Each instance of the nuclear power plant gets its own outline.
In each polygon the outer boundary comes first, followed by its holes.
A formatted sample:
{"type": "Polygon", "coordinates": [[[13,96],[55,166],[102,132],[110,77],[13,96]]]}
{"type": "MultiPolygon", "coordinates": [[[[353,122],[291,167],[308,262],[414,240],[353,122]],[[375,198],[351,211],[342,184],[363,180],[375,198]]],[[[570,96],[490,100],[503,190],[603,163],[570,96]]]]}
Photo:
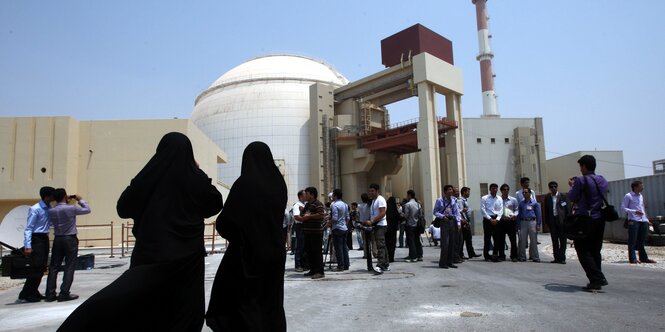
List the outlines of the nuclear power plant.
{"type": "MultiPolygon", "coordinates": [[[[464,95],[463,74],[454,61],[453,42],[419,23],[383,39],[380,44],[384,69],[352,82],[324,61],[296,55],[268,55],[249,60],[224,73],[195,99],[191,120],[100,121],[78,121],[69,117],[0,119],[0,139],[7,143],[0,150],[0,182],[4,188],[22,188],[0,192],[0,213],[4,215],[17,206],[35,201],[40,186],[66,187],[95,203],[95,213],[79,222],[93,224],[98,220],[120,222],[115,213],[115,198],[150,157],[160,136],[172,130],[184,132],[193,139],[196,158],[224,194],[239,175],[242,152],[249,142],[260,140],[268,144],[288,186],[289,202],[294,202],[298,190],[308,186],[316,186],[323,197],[334,188],[341,188],[347,201],[358,201],[371,182],[380,184],[384,195],[403,198],[408,189],[414,189],[428,212],[446,184],[471,187],[470,203],[476,211],[491,182],[504,182],[515,188],[520,177],[529,176],[533,189],[542,194],[546,180],[543,124],[540,118],[502,118],[497,111],[491,51],[485,0],[472,1],[476,5],[483,102],[482,117],[463,117],[462,99],[464,95]],[[418,118],[400,123],[390,122],[390,104],[417,97],[418,118]],[[108,142],[127,142],[132,150],[121,149],[108,142]],[[437,95],[444,97],[444,102],[437,106],[437,95]]],[[[475,222],[483,221],[476,213],[475,222]]],[[[98,245],[95,240],[85,245],[98,245]]]]}

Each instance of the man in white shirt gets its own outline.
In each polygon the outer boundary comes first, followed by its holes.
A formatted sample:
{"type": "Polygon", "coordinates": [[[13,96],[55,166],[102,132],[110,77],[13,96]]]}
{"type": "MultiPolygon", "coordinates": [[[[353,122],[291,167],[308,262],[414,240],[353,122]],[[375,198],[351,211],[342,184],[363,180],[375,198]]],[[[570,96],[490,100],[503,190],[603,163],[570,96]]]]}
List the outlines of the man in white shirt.
{"type": "Polygon", "coordinates": [[[366,225],[373,227],[372,231],[375,238],[377,250],[377,260],[378,262],[377,267],[382,271],[390,271],[385,238],[387,228],[386,211],[387,203],[384,197],[379,193],[380,187],[378,184],[373,183],[369,185],[368,193],[369,197],[372,201],[370,209],[370,219],[365,222],[366,225]]]}
{"type": "Polygon", "coordinates": [[[498,247],[498,258],[501,262],[506,260],[506,256],[504,251],[505,247],[505,236],[508,236],[510,243],[510,258],[513,262],[517,262],[517,247],[518,247],[516,239],[517,229],[517,224],[516,220],[517,218],[518,202],[516,198],[509,195],[510,188],[507,184],[503,184],[500,188],[502,201],[503,201],[503,213],[500,218],[499,229],[499,234],[495,238],[494,245],[495,243],[495,253],[498,247]]]}
{"type": "Polygon", "coordinates": [[[292,213],[294,220],[293,230],[295,233],[296,242],[295,245],[295,253],[294,257],[295,265],[295,272],[303,272],[305,269],[303,265],[302,259],[304,248],[304,236],[302,226],[302,219],[300,215],[302,210],[305,205],[304,189],[297,192],[298,200],[292,207],[292,213]]]}
{"type": "Polygon", "coordinates": [[[498,262],[496,241],[494,247],[494,255],[490,255],[489,251],[492,244],[491,243],[493,234],[498,233],[498,225],[499,219],[503,213],[503,201],[500,196],[497,196],[498,186],[496,183],[492,183],[489,188],[491,193],[481,197],[481,206],[480,208],[483,219],[484,243],[483,254],[485,261],[489,261],[498,262]]]}
{"type": "Polygon", "coordinates": [[[631,183],[631,191],[624,196],[621,206],[628,218],[628,245],[629,261],[631,264],[646,263],[656,263],[656,261],[649,259],[645,249],[644,245],[648,231],[648,227],[650,223],[645,212],[643,197],[641,193],[644,188],[643,182],[638,180],[631,183]],[[639,251],[639,260],[636,259],[635,250],[639,251]]]}

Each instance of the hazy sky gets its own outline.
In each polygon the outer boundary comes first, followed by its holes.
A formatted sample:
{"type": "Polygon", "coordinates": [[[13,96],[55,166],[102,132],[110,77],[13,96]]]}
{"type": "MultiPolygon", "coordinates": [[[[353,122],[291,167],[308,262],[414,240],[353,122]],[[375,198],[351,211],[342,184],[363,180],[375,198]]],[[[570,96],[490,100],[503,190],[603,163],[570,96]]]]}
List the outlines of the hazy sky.
{"type": "MultiPolygon", "coordinates": [[[[284,53],[305,55],[326,61],[352,81],[382,70],[379,41],[418,22],[451,40],[454,48],[455,64],[463,70],[465,85],[462,107],[464,117],[478,117],[482,112],[475,10],[470,0],[374,1],[128,1],[53,1],[1,0],[0,5],[0,117],[29,116],[72,116],[80,120],[113,119],[190,118],[195,98],[223,73],[248,60],[265,54],[284,53]]],[[[665,1],[573,0],[543,1],[490,0],[488,4],[489,25],[495,57],[493,62],[499,114],[503,117],[543,117],[545,126],[546,155],[550,158],[580,150],[623,150],[627,177],[651,174],[651,161],[665,158],[662,139],[665,116],[663,105],[665,71],[661,16],[665,13],[665,1]]],[[[394,122],[417,117],[417,105],[413,99],[391,107],[391,118],[394,122]]]]}

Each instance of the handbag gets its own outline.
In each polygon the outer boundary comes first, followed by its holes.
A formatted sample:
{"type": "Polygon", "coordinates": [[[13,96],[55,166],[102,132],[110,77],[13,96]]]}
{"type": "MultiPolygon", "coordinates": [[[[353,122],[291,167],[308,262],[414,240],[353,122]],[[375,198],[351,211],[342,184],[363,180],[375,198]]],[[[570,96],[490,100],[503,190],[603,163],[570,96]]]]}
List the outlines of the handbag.
{"type": "MultiPolygon", "coordinates": [[[[601,217],[604,221],[608,222],[612,222],[620,218],[616,209],[613,205],[608,204],[608,202],[605,197],[605,195],[601,194],[601,195],[603,199],[603,203],[601,206],[601,217]]],[[[600,191],[597,183],[595,179],[595,178],[593,179],[597,189],[597,192],[600,193],[600,191]]]]}
{"type": "Polygon", "coordinates": [[[574,240],[578,240],[588,238],[590,230],[590,225],[592,218],[587,215],[570,215],[566,217],[564,224],[565,235],[567,239],[574,240]]]}
{"type": "Polygon", "coordinates": [[[421,206],[419,205],[418,204],[417,221],[416,229],[418,233],[418,234],[422,234],[425,232],[426,224],[426,220],[421,206]]]}

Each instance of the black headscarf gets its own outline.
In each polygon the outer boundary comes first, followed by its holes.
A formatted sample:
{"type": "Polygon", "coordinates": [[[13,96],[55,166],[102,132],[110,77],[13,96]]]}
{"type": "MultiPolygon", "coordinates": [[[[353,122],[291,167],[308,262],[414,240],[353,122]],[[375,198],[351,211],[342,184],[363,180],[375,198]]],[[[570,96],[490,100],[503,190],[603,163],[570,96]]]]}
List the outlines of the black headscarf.
{"type": "Polygon", "coordinates": [[[203,242],[204,218],[212,216],[219,212],[222,206],[222,196],[211,183],[211,179],[199,168],[194,158],[191,142],[183,133],[172,132],[163,136],[157,147],[155,154],[133,180],[120,197],[117,204],[117,211],[120,218],[134,218],[133,233],[137,241],[132,256],[132,264],[170,260],[196,252],[204,254],[203,242]]]}
{"type": "Polygon", "coordinates": [[[220,234],[230,242],[224,255],[213,284],[206,320],[208,325],[215,331],[286,331],[286,322],[283,304],[283,291],[285,255],[285,239],[282,230],[283,220],[287,199],[287,188],[283,177],[275,164],[269,147],[264,142],[253,142],[247,146],[243,154],[241,174],[232,187],[225,205],[217,220],[217,228],[220,234]]]}

